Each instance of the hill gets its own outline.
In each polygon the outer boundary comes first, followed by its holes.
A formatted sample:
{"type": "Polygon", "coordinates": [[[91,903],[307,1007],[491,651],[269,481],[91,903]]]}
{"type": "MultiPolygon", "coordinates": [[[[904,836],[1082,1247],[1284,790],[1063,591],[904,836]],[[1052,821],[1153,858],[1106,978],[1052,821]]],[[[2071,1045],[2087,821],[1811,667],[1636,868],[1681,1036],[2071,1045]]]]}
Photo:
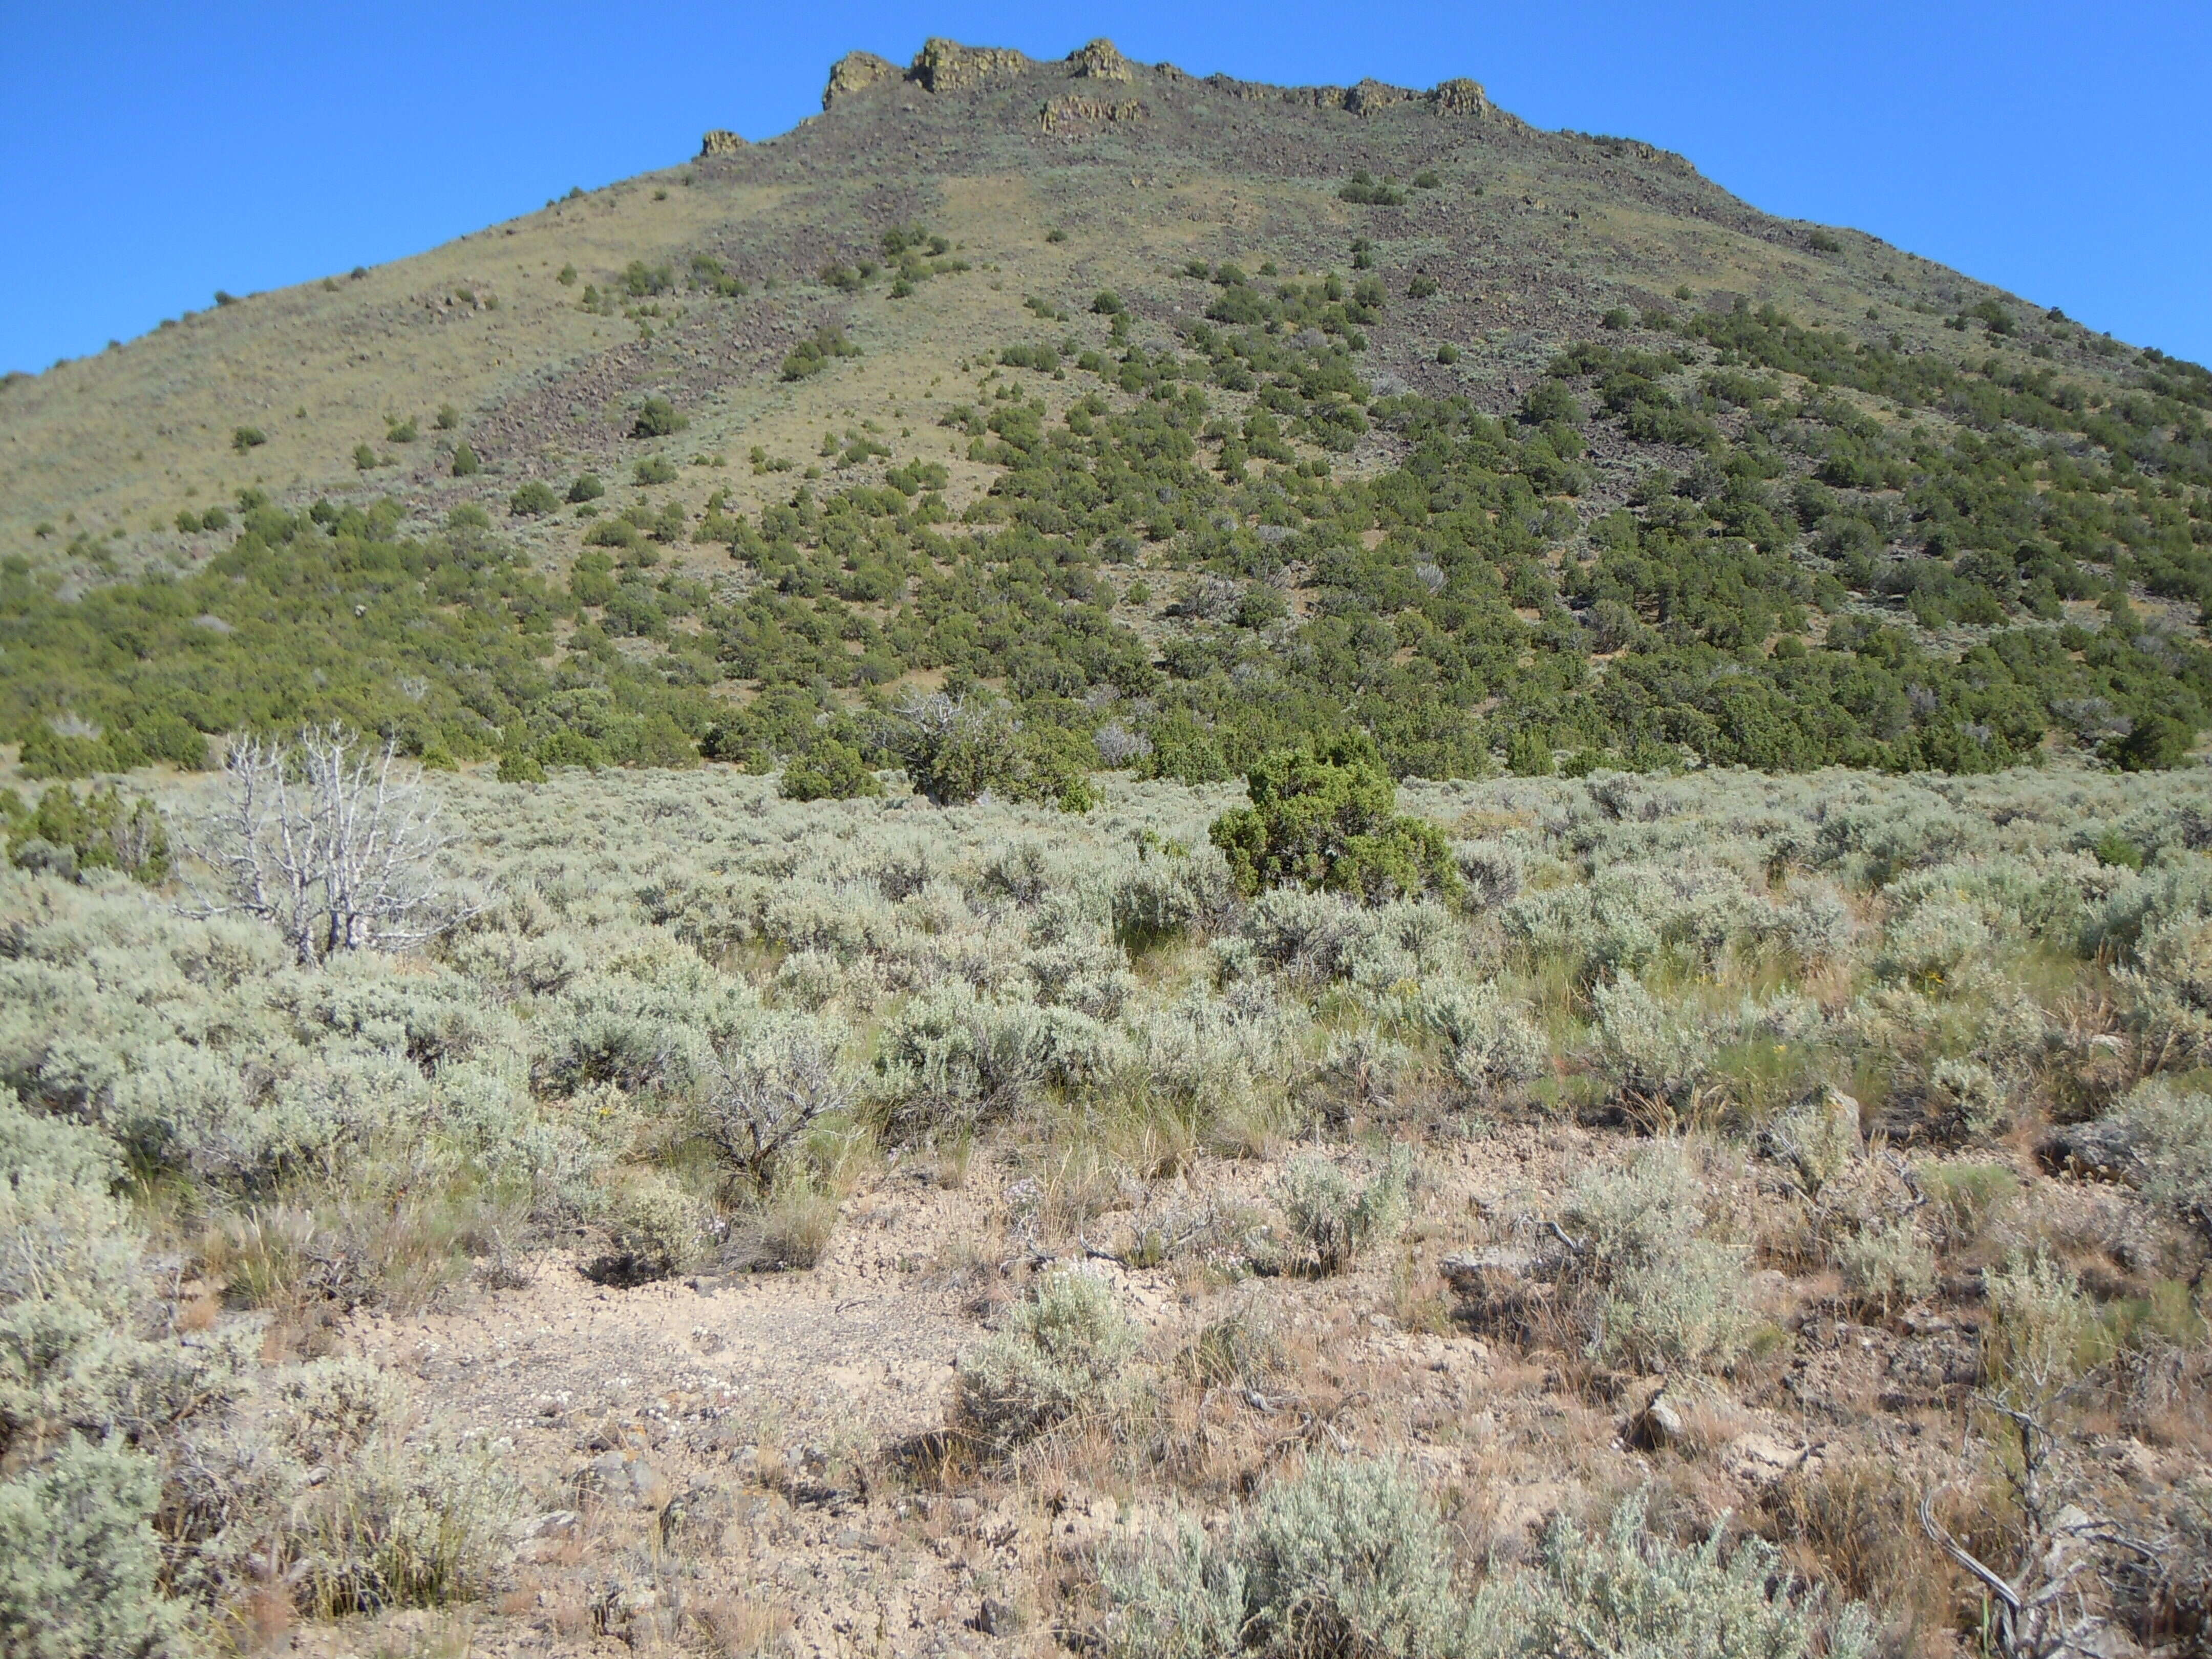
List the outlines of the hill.
{"type": "Polygon", "coordinates": [[[330,714],[392,732],[430,758],[668,760],[690,750],[769,765],[827,720],[885,758],[865,706],[951,677],[1005,692],[1080,747],[1115,718],[1157,769],[1200,781],[1240,767],[1286,730],[1358,729],[1401,775],[1467,775],[1498,763],[2002,767],[2056,742],[2137,764],[2170,764],[2212,715],[2198,614],[2212,585],[2212,378],[1857,234],[1770,219],[1648,144],[1529,129],[1468,83],[1283,89],[1129,63],[1103,41],[1054,63],[933,41],[903,72],[861,53],[835,67],[822,114],[761,145],[712,132],[692,163],[562,202],[410,261],[225,304],[1,392],[0,536],[11,542],[0,725],[48,775],[199,753],[191,736],[330,714]],[[1256,675],[1288,726],[1254,723],[1256,675]]]}
{"type": "Polygon", "coordinates": [[[0,1652],[68,1659],[243,1654],[1231,1655],[1250,1659],[2203,1654],[2212,1592],[2212,770],[2184,763],[2209,723],[2206,375],[1850,234],[1769,221],[1647,146],[1528,129],[1474,86],[1280,89],[1129,64],[1103,41],[1053,64],[932,40],[909,67],[848,57],[815,119],[759,146],[710,131],[697,159],[384,270],[232,303],[1,392],[0,736],[0,1652]]]}

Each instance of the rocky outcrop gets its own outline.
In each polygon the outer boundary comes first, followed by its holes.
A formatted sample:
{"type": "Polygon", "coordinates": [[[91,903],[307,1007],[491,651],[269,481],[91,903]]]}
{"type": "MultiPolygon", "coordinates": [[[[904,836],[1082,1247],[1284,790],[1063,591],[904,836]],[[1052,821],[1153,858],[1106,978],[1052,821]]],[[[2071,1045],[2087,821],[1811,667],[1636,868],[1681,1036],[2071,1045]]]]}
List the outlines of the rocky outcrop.
{"type": "Polygon", "coordinates": [[[1484,117],[1490,113],[1492,107],[1483,87],[1471,79],[1461,77],[1443,82],[1427,94],[1427,100],[1437,114],[1443,115],[1484,117]]]}
{"type": "Polygon", "coordinates": [[[1345,93],[1341,107],[1355,113],[1369,113],[1397,104],[1410,101],[1419,95],[1411,90],[1394,86],[1370,78],[1364,79],[1345,93]]]}
{"type": "Polygon", "coordinates": [[[734,131],[716,129],[705,131],[699,154],[701,159],[736,155],[749,148],[749,141],[734,131]]]}
{"type": "Polygon", "coordinates": [[[823,97],[823,107],[826,112],[836,100],[851,95],[878,82],[898,76],[896,65],[872,53],[855,51],[842,57],[832,66],[823,97]]]}
{"type": "Polygon", "coordinates": [[[1071,54],[1066,60],[1071,77],[1130,82],[1133,78],[1133,66],[1109,40],[1102,37],[1094,40],[1071,54]]]}
{"type": "Polygon", "coordinates": [[[907,72],[907,79],[917,82],[932,93],[971,88],[1008,79],[1031,67],[1033,62],[1018,49],[970,47],[941,38],[928,39],[907,72]]]}
{"type": "MultiPolygon", "coordinates": [[[[1352,86],[1281,87],[1215,74],[1200,80],[1171,64],[1160,64],[1149,72],[1170,87],[1204,87],[1239,100],[1266,101],[1370,116],[1403,106],[1423,106],[1439,116],[1498,121],[1516,127],[1521,125],[1495,108],[1481,84],[1465,77],[1447,80],[1425,93],[1369,78],[1352,86]]],[[[933,94],[978,88],[1012,81],[1031,70],[1047,67],[1016,49],[968,46],[945,38],[932,37],[902,72],[884,58],[863,52],[850,52],[832,67],[823,106],[899,76],[933,94]]],[[[1126,122],[1148,113],[1138,100],[1066,96],[1053,98],[1039,110],[1040,126],[1049,134],[1073,124],[1126,122]]],[[[1073,51],[1061,62],[1070,79],[1104,82],[1133,83],[1139,66],[1102,36],[1073,51]]]]}
{"type": "Polygon", "coordinates": [[[1147,112],[1142,102],[1133,99],[1117,101],[1070,95],[1049,100],[1040,110],[1040,128],[1048,135],[1081,125],[1115,124],[1144,118],[1147,112]]]}

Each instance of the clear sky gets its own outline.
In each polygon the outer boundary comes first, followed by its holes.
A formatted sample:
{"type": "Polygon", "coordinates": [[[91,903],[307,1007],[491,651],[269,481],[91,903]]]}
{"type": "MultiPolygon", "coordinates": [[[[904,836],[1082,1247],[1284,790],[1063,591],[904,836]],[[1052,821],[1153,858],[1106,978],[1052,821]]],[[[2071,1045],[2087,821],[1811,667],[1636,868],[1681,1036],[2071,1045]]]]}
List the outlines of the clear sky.
{"type": "Polygon", "coordinates": [[[816,111],[828,64],[855,46],[905,62],[927,33],[1054,57],[1102,33],[1136,58],[1288,83],[1380,79],[1421,88],[1460,74],[1484,82],[1495,101],[1540,125],[1638,137],[1682,152],[1719,183],[1769,212],[1860,228],[2134,342],[2212,362],[2212,0],[1816,4],[1583,1],[1440,5],[1098,0],[1085,9],[978,3],[774,5],[668,0],[647,7],[520,5],[490,0],[48,5],[0,0],[0,368],[40,368],[208,304],[216,287],[244,294],[398,257],[542,204],[550,196],[685,160],[710,125],[764,137],[816,111]]]}

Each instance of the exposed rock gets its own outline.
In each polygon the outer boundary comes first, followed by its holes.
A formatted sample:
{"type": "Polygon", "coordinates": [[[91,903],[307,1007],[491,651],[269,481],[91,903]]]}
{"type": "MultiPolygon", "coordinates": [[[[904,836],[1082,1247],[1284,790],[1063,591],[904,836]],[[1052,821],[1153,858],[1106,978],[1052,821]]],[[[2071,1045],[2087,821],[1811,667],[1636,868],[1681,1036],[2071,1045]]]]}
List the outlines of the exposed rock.
{"type": "Polygon", "coordinates": [[[833,64],[823,97],[823,108],[827,111],[838,98],[849,96],[884,80],[898,76],[896,65],[875,54],[857,51],[847,54],[833,64]]]}
{"type": "Polygon", "coordinates": [[[1656,1450],[1678,1443],[1684,1431],[1683,1419],[1662,1389],[1629,1421],[1626,1438],[1639,1449],[1656,1450]]]}
{"type": "Polygon", "coordinates": [[[1010,1636],[1018,1632],[1019,1623],[1017,1610],[1010,1602],[987,1595],[981,1600],[973,1626],[981,1634],[996,1637],[1010,1636]]]}
{"type": "Polygon", "coordinates": [[[1427,94],[1428,100],[1437,114],[1443,115],[1485,117],[1491,112],[1492,107],[1484,88],[1472,79],[1459,77],[1443,81],[1427,94]]]}
{"type": "Polygon", "coordinates": [[[943,38],[928,39],[907,72],[907,78],[917,82],[932,93],[974,88],[1016,76],[1031,66],[1032,61],[1018,50],[1005,48],[969,47],[943,38]]]}
{"type": "Polygon", "coordinates": [[[1730,1443],[1723,1455],[1722,1466],[1731,1475],[1750,1486],[1761,1487],[1771,1486],[1805,1465],[1817,1455],[1813,1448],[1789,1443],[1771,1434],[1755,1431],[1742,1435],[1730,1443]]]}
{"type": "Polygon", "coordinates": [[[1498,1279],[1519,1279],[1535,1273],[1542,1260],[1537,1251],[1509,1246],[1493,1246],[1443,1256],[1438,1262],[1439,1273],[1462,1296],[1477,1295],[1498,1279]]]}
{"type": "Polygon", "coordinates": [[[1353,113],[1367,113],[1413,100],[1418,95],[1414,92],[1369,78],[1362,81],[1344,94],[1341,107],[1353,113]]]}
{"type": "Polygon", "coordinates": [[[702,159],[738,154],[750,147],[748,140],[733,131],[715,128],[704,133],[699,155],[702,159]]]}
{"type": "Polygon", "coordinates": [[[1093,40],[1068,56],[1070,76],[1129,82],[1133,77],[1133,66],[1109,40],[1101,37],[1093,40]]]}
{"type": "Polygon", "coordinates": [[[1135,99],[1115,101],[1070,95],[1049,100],[1040,110],[1040,128],[1046,133],[1056,132],[1069,125],[1083,124],[1112,124],[1142,119],[1147,112],[1143,104],[1135,99]]]}
{"type": "Polygon", "coordinates": [[[2100,1180],[2121,1182],[2138,1182],[2142,1179],[2152,1149],[2145,1144],[2139,1126],[2125,1119],[2107,1118],[2060,1127],[2039,1147],[2039,1156],[2046,1167],[2087,1175],[2100,1180]]]}

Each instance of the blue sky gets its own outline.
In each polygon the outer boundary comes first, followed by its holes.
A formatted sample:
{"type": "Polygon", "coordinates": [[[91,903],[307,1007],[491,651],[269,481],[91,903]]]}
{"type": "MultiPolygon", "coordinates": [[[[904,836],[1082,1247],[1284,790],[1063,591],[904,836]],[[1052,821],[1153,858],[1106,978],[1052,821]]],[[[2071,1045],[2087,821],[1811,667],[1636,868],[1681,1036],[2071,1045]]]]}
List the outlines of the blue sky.
{"type": "Polygon", "coordinates": [[[815,111],[828,63],[854,46],[904,61],[927,32],[1054,57],[1101,33],[1137,58],[1284,82],[1480,79],[1498,102],[1539,125],[1633,136],[1683,152],[1718,182],[1770,212],[1860,228],[2140,343],[2212,362],[2212,3],[1660,4],[1512,4],[1098,3],[1083,9],[978,4],[777,6],[668,0],[650,8],[438,3],[33,6],[0,0],[0,367],[39,369],[207,303],[217,287],[247,293],[401,256],[586,186],[685,159],[709,125],[763,137],[815,111]]]}

